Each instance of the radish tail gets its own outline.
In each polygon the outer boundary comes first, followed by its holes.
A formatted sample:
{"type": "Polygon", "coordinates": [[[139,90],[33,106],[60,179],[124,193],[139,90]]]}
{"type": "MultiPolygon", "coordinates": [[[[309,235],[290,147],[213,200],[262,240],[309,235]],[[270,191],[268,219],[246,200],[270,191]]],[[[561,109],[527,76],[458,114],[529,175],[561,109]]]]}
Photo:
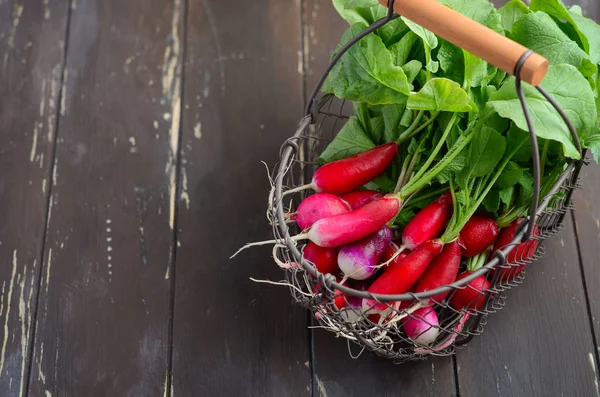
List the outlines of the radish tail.
{"type": "MultiPolygon", "coordinates": [[[[238,255],[240,252],[248,248],[255,246],[261,246],[271,244],[277,244],[281,242],[281,240],[267,240],[263,241],[250,243],[248,243],[236,251],[230,258],[231,259],[238,255]]],[[[293,241],[297,241],[309,238],[307,233],[302,233],[295,236],[292,236],[291,239],[293,241]]]]}
{"type": "Polygon", "coordinates": [[[312,184],[306,184],[292,189],[286,190],[286,191],[282,193],[282,197],[287,195],[305,190],[311,189],[315,189],[314,188],[312,184]]]}
{"type": "Polygon", "coordinates": [[[392,262],[407,248],[405,245],[402,245],[394,254],[390,259],[380,264],[381,265],[374,266],[374,268],[378,269],[389,265],[392,262]]]}
{"type": "Polygon", "coordinates": [[[312,297],[313,295],[309,293],[303,291],[299,288],[287,282],[276,282],[268,280],[261,280],[250,277],[249,279],[254,282],[258,283],[262,283],[279,286],[284,286],[293,288],[295,290],[301,294],[308,297],[312,297]]]}

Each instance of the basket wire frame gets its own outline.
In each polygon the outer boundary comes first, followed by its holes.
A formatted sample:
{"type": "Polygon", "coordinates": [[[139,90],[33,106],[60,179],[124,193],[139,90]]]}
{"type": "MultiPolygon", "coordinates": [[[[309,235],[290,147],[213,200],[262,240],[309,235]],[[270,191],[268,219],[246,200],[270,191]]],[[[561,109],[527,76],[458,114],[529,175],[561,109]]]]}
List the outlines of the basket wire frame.
{"type": "Polygon", "coordinates": [[[547,196],[539,200],[540,182],[537,140],[521,84],[520,72],[525,60],[533,53],[527,50],[515,67],[516,88],[529,129],[533,152],[534,194],[529,216],[518,227],[512,242],[494,253],[483,267],[457,282],[425,293],[408,293],[397,295],[376,295],[339,284],[334,275],[319,273],[313,264],[303,258],[301,250],[290,236],[300,232],[296,226],[287,222],[286,214],[294,211],[295,206],[306,196],[306,191],[285,195],[285,191],[303,184],[319,166],[316,156],[332,140],[352,114],[352,104],[328,94],[318,97],[321,87],[330,71],[348,49],[363,37],[399,16],[393,13],[393,0],[389,0],[387,16],[374,24],[340,49],[324,72],[307,102],[306,115],[300,120],[295,134],[284,142],[280,151],[280,161],[271,177],[274,185],[270,195],[267,214],[276,242],[272,253],[276,263],[283,267],[293,300],[312,312],[320,327],[327,329],[367,350],[398,363],[426,358],[431,355],[444,356],[453,354],[477,335],[481,334],[487,321],[487,316],[503,308],[507,298],[507,291],[523,283],[526,273],[522,268],[544,256],[544,240],[562,231],[565,214],[572,208],[571,195],[578,186],[579,173],[584,161],[585,154],[582,150],[575,128],[557,102],[541,86],[535,87],[547,99],[563,118],[581,155],[581,160],[568,162],[565,169],[547,196]],[[435,310],[439,319],[439,325],[430,325],[438,330],[438,336],[430,346],[421,345],[408,338],[402,329],[402,323],[411,319],[425,320],[406,308],[410,305],[430,298],[448,291],[445,299],[430,306],[430,310],[435,310]],[[467,283],[490,272],[490,286],[476,299],[484,301],[480,309],[469,308],[458,311],[448,304],[457,289],[471,288],[467,283]],[[367,315],[360,309],[363,297],[385,304],[386,311],[380,315],[367,315]],[[341,310],[336,308],[335,299],[344,299],[345,307],[341,310]],[[537,224],[538,233],[532,233],[537,224]],[[514,248],[525,242],[513,253],[514,248]]]}

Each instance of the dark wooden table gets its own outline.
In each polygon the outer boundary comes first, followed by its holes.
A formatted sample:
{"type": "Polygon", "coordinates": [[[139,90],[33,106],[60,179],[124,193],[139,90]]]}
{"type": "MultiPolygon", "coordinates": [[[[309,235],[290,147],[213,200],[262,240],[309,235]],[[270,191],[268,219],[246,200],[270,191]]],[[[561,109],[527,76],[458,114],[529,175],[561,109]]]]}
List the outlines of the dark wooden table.
{"type": "MultiPolygon", "coordinates": [[[[600,328],[600,204],[600,168],[593,164],[583,172],[583,189],[576,194],[577,209],[568,220],[563,234],[547,242],[547,255],[530,269],[524,286],[511,291],[506,309],[491,317],[484,333],[453,358],[438,358],[400,367],[366,354],[352,361],[345,341],[321,330],[310,331],[307,313],[293,304],[286,289],[251,283],[249,277],[277,280],[283,276],[270,259],[270,249],[253,249],[231,261],[228,256],[244,243],[270,237],[264,214],[268,184],[262,160],[274,166],[281,142],[295,130],[308,91],[313,87],[344,27],[328,0],[262,0],[233,2],[210,0],[3,0],[0,7],[0,396],[326,396],[599,396],[598,343],[600,328]]],[[[600,17],[598,2],[581,0],[588,16],[600,17]]]]}

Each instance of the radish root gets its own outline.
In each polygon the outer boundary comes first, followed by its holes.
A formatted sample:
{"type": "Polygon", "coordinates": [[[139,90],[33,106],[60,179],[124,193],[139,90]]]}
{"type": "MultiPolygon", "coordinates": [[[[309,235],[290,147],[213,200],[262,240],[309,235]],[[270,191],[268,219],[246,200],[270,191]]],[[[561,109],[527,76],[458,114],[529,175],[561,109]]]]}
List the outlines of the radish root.
{"type": "MultiPolygon", "coordinates": [[[[236,251],[230,258],[231,259],[238,255],[240,252],[248,248],[256,246],[261,246],[271,244],[277,244],[281,245],[283,244],[281,240],[280,240],[274,239],[276,240],[268,240],[250,243],[248,243],[236,251]]],[[[302,233],[291,237],[292,241],[296,242],[300,240],[307,239],[308,235],[307,233],[302,233]]]]}
{"type": "Polygon", "coordinates": [[[303,291],[299,288],[292,284],[284,281],[278,282],[267,280],[253,279],[255,278],[250,277],[249,279],[254,282],[267,284],[279,286],[285,286],[291,288],[292,288],[299,293],[303,295],[308,297],[312,297],[313,295],[309,293],[303,291]]]}

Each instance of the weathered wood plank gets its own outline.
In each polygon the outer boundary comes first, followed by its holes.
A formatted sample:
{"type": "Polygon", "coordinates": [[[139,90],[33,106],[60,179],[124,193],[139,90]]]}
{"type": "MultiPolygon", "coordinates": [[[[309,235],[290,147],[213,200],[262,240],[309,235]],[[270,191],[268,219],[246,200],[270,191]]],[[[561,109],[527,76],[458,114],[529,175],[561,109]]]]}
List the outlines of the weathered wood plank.
{"type": "Polygon", "coordinates": [[[7,397],[22,395],[27,390],[27,377],[35,313],[48,195],[48,190],[61,76],[64,58],[64,42],[67,25],[67,3],[63,1],[29,2],[11,0],[0,3],[0,130],[0,236],[0,395],[7,397]]]}
{"type": "Polygon", "coordinates": [[[460,395],[466,397],[487,395],[510,396],[585,396],[598,395],[598,381],[594,360],[594,350],[587,312],[572,223],[567,216],[566,228],[560,235],[547,240],[545,256],[530,266],[523,284],[509,291],[506,308],[491,316],[483,334],[475,338],[457,356],[460,395]]]}
{"type": "Polygon", "coordinates": [[[278,280],[284,277],[270,257],[271,248],[248,250],[231,261],[228,257],[246,242],[271,238],[265,215],[269,187],[262,159],[272,166],[277,162],[279,147],[288,136],[292,135],[301,116],[302,77],[299,72],[301,43],[300,26],[300,2],[275,0],[231,3],[212,0],[190,2],[186,54],[182,143],[182,186],[178,224],[180,246],[177,250],[173,372],[173,395],[240,396],[290,396],[310,394],[310,380],[308,334],[305,311],[292,304],[288,289],[251,283],[249,277],[278,280]]]}
{"type": "MultiPolygon", "coordinates": [[[[383,396],[388,395],[443,396],[455,395],[454,372],[451,358],[438,358],[424,362],[395,365],[385,360],[376,358],[373,354],[365,352],[358,360],[353,360],[348,353],[347,343],[343,338],[336,339],[334,334],[319,329],[312,332],[313,344],[313,359],[314,373],[313,386],[316,394],[323,397],[361,395],[383,396]]],[[[307,0],[305,8],[305,42],[307,69],[307,96],[311,92],[328,62],[335,47],[348,25],[338,14],[329,0],[307,0]]],[[[361,349],[351,344],[353,355],[361,349]]]]}
{"type": "Polygon", "coordinates": [[[72,12],[59,124],[58,141],[51,185],[50,209],[38,315],[30,394],[36,396],[83,396],[88,394],[119,396],[157,396],[166,393],[169,343],[170,271],[173,248],[177,152],[180,110],[180,73],[183,45],[183,1],[107,0],[76,2],[72,12]]]}
{"type": "MultiPolygon", "coordinates": [[[[574,216],[579,244],[584,276],[586,284],[593,326],[595,333],[595,340],[597,344],[600,339],[600,291],[597,286],[600,285],[600,270],[598,266],[598,258],[600,258],[600,208],[598,205],[598,198],[600,194],[600,166],[592,160],[589,166],[582,169],[581,178],[582,189],[576,192],[574,196],[576,208],[574,212],[574,216]]],[[[596,350],[600,351],[600,346],[596,346],[596,350]]]]}

